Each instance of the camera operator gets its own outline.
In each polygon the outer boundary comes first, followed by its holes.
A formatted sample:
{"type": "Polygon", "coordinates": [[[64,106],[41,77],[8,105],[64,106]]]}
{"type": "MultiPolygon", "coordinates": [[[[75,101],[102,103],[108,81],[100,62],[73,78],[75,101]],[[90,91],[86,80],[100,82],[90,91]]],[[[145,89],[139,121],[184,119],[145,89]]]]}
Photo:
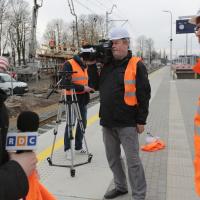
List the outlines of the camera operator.
{"type": "Polygon", "coordinates": [[[146,68],[141,59],[137,57],[133,57],[129,49],[130,38],[128,32],[122,28],[116,28],[111,31],[110,38],[111,46],[107,45],[103,51],[99,53],[97,48],[97,54],[102,56],[102,52],[106,52],[105,55],[110,55],[109,48],[112,55],[109,60],[105,56],[104,60],[110,61],[104,63],[100,73],[99,87],[100,95],[100,125],[102,125],[103,137],[108,163],[113,173],[115,186],[113,190],[107,192],[104,196],[105,199],[112,199],[128,193],[127,181],[126,178],[122,163],[120,144],[123,147],[128,165],[128,174],[134,200],[144,200],[146,195],[146,183],[144,171],[139,155],[139,145],[138,134],[140,134],[144,131],[144,127],[148,113],[149,103],[151,90],[149,82],[146,68]]]}
{"type": "MultiPolygon", "coordinates": [[[[89,102],[89,93],[91,92],[95,92],[93,88],[89,86],[88,81],[88,76],[87,67],[86,63],[81,56],[81,51],[79,55],[75,55],[72,59],[68,60],[64,65],[64,71],[69,72],[75,72],[77,73],[72,73],[72,79],[71,81],[75,90],[77,97],[79,107],[84,127],[85,128],[86,128],[87,120],[87,105],[89,102]]],[[[76,130],[75,141],[75,151],[79,153],[86,153],[86,151],[83,147],[82,145],[83,135],[80,128],[79,123],[76,130]]],[[[64,140],[64,149],[67,153],[67,158],[71,160],[71,152],[69,151],[70,147],[70,139],[68,135],[68,128],[66,124],[66,126],[64,140]]]]}
{"type": "Polygon", "coordinates": [[[9,122],[8,117],[8,113],[6,107],[4,103],[7,97],[6,93],[2,90],[0,88],[0,199],[5,200],[14,200],[18,199],[23,198],[27,195],[29,187],[28,185],[28,181],[27,177],[34,171],[36,167],[37,159],[35,153],[31,152],[28,152],[20,154],[12,153],[9,156],[5,149],[6,137],[8,129],[9,122]]]}

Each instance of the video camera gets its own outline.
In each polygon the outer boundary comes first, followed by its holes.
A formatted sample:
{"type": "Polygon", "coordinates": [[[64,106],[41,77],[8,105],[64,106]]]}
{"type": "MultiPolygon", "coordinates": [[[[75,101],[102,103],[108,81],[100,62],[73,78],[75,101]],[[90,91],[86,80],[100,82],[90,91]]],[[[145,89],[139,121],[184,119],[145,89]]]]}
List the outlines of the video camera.
{"type": "Polygon", "coordinates": [[[104,64],[109,63],[112,59],[113,58],[112,51],[112,42],[110,40],[106,40],[104,39],[99,41],[99,44],[95,45],[86,45],[81,48],[81,53],[80,51],[79,56],[83,58],[83,60],[87,61],[91,61],[96,60],[96,61],[104,64]]]}

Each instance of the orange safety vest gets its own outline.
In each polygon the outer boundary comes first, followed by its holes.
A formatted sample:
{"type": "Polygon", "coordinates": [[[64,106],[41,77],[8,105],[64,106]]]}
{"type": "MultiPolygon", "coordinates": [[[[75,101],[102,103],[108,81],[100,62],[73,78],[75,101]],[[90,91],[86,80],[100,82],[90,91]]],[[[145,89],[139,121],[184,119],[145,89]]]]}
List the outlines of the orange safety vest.
{"type": "Polygon", "coordinates": [[[136,91],[136,77],[137,63],[142,59],[138,57],[132,57],[129,61],[127,67],[125,71],[124,80],[124,86],[125,90],[124,95],[124,100],[127,105],[133,106],[137,104],[136,91]]]}
{"type": "Polygon", "coordinates": [[[26,197],[26,200],[56,200],[56,198],[42,185],[39,181],[37,177],[36,172],[34,172],[28,177],[29,185],[29,189],[28,193],[26,197]]]}
{"type": "Polygon", "coordinates": [[[197,110],[195,114],[194,121],[194,164],[195,180],[195,188],[196,192],[200,197],[200,96],[199,99],[197,110]]]}
{"type": "MultiPolygon", "coordinates": [[[[73,59],[71,59],[67,61],[71,64],[72,68],[72,72],[73,71],[78,73],[73,73],[72,76],[72,83],[81,85],[85,86],[88,85],[88,76],[87,69],[85,69],[83,70],[79,64],[73,59]]],[[[83,92],[76,92],[76,94],[82,94],[86,92],[81,91],[83,92]]],[[[66,91],[66,94],[69,95],[71,94],[70,91],[66,91]]]]}

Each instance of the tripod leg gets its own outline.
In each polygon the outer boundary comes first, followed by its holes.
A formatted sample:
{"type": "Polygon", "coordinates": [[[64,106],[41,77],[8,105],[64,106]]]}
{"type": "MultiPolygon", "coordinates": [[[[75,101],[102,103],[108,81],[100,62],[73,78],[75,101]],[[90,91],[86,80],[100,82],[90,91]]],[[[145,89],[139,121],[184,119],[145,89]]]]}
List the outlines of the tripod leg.
{"type": "MultiPolygon", "coordinates": [[[[74,160],[73,147],[72,143],[73,137],[73,128],[74,116],[71,103],[71,96],[69,96],[65,95],[65,100],[66,104],[65,104],[66,120],[67,133],[66,137],[68,137],[67,140],[69,140],[70,144],[68,145],[70,145],[71,159],[71,171],[73,171],[74,171],[74,175],[75,174],[74,167],[74,160]],[[68,98],[70,99],[67,99],[68,98]]],[[[73,173],[71,172],[71,173],[72,175],[73,173]]]]}
{"type": "Polygon", "coordinates": [[[54,135],[53,144],[52,146],[50,158],[47,158],[48,161],[51,166],[52,164],[53,154],[55,146],[56,137],[58,132],[58,125],[59,125],[61,121],[62,109],[62,104],[63,96],[61,95],[58,108],[56,123],[55,127],[53,131],[54,135]]]}
{"type": "Polygon", "coordinates": [[[89,154],[87,143],[85,137],[85,129],[83,121],[80,110],[78,103],[76,94],[74,92],[73,95],[73,107],[75,112],[79,127],[80,127],[81,132],[83,136],[84,143],[86,148],[86,152],[88,156],[89,154]]]}

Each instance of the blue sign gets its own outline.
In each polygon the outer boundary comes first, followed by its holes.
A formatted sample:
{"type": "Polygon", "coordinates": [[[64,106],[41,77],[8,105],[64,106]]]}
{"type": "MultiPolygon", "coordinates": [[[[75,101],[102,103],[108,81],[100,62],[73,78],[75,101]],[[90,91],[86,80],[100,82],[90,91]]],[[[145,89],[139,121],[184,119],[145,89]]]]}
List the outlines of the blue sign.
{"type": "Polygon", "coordinates": [[[183,34],[190,33],[194,33],[194,31],[195,25],[193,24],[191,24],[187,21],[189,21],[189,19],[185,19],[183,20],[176,20],[176,34],[183,34]]]}

